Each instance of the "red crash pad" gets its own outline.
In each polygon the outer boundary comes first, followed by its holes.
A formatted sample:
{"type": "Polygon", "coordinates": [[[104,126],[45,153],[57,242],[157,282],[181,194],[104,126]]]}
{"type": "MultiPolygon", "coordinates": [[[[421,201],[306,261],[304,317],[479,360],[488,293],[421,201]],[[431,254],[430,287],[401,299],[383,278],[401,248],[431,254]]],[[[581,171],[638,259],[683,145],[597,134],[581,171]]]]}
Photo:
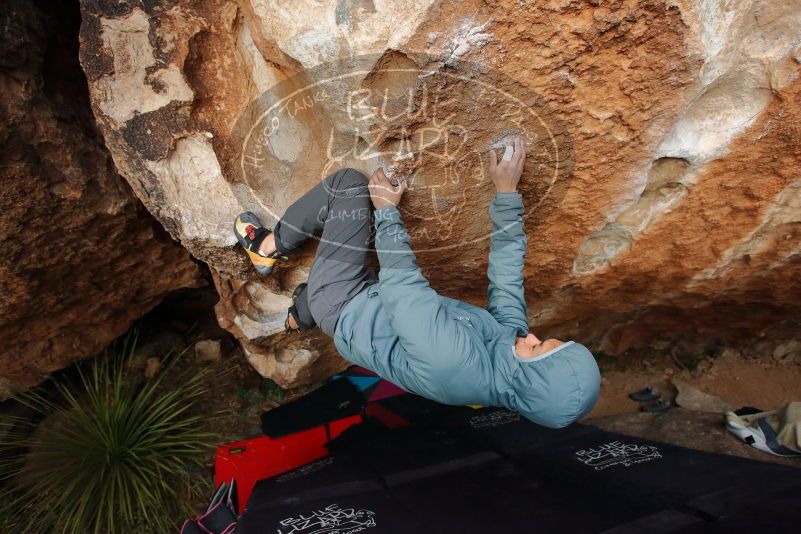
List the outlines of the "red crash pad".
{"type": "Polygon", "coordinates": [[[291,470],[328,455],[325,445],[329,440],[338,436],[349,427],[362,421],[361,415],[355,415],[304,431],[275,439],[264,436],[226,444],[217,447],[215,457],[215,487],[225,481],[236,480],[238,491],[239,513],[241,513],[256,482],[291,470]]]}

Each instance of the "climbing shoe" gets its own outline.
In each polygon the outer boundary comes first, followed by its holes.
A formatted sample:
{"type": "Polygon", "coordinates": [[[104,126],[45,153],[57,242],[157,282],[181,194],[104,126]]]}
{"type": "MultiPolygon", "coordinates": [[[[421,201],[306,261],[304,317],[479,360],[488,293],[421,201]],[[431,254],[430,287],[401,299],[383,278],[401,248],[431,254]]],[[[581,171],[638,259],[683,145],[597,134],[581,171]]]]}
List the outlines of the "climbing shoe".
{"type": "Polygon", "coordinates": [[[663,399],[660,398],[656,400],[642,405],[640,409],[642,412],[651,413],[659,413],[664,412],[668,410],[672,407],[671,403],[663,399]]]}
{"type": "Polygon", "coordinates": [[[272,232],[268,229],[262,226],[256,215],[251,212],[244,212],[238,216],[234,224],[234,232],[238,241],[243,247],[258,273],[264,276],[270,274],[278,261],[289,259],[277,250],[266,256],[262,255],[259,251],[259,248],[264,239],[269,236],[272,232]]]}
{"type": "Polygon", "coordinates": [[[629,398],[636,402],[641,403],[646,403],[651,402],[657,400],[661,398],[661,394],[658,390],[650,386],[638,391],[628,394],[629,398]]]}

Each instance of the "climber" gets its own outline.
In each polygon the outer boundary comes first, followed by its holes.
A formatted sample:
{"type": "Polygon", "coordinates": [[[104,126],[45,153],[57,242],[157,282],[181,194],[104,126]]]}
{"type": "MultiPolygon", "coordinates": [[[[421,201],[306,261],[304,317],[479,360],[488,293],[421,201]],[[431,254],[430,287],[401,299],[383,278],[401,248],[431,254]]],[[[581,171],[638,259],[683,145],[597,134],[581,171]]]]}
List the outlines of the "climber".
{"type": "Polygon", "coordinates": [[[566,426],[590,412],[599,395],[600,373],[591,352],[581,344],[553,339],[541,340],[529,330],[523,284],[523,271],[527,240],[522,221],[522,196],[516,191],[526,158],[523,138],[517,137],[507,146],[500,163],[494,149],[489,154],[489,170],[497,191],[489,207],[492,224],[488,273],[489,282],[487,310],[437,294],[419,270],[398,206],[408,182],[391,183],[380,167],[369,178],[349,167],[332,173],[290,206],[272,231],[262,226],[255,214],[242,213],[233,225],[237,236],[259,273],[265,275],[316,232],[322,232],[308,281],[296,289],[285,326],[289,331],[317,326],[332,337],[341,356],[414,393],[446,404],[504,406],[539,424],[555,428],[566,426]],[[375,226],[375,244],[380,266],[378,274],[364,265],[369,246],[373,219],[375,226]],[[376,209],[370,213],[370,200],[376,209]]]}

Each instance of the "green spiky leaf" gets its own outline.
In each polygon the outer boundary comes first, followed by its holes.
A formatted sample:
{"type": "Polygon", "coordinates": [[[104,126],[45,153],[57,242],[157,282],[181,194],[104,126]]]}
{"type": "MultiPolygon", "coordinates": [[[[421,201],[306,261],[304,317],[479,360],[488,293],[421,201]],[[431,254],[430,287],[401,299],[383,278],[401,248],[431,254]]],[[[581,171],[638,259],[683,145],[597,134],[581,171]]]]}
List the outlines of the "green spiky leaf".
{"type": "Polygon", "coordinates": [[[62,379],[19,396],[18,400],[37,415],[33,418],[7,417],[0,424],[0,526],[4,531],[77,533],[164,532],[174,530],[179,519],[189,513],[188,505],[200,485],[191,475],[202,463],[216,436],[203,430],[203,418],[192,414],[192,406],[207,393],[203,381],[204,372],[191,374],[182,371],[168,391],[161,382],[168,373],[178,373],[174,362],[180,357],[176,355],[159,375],[142,383],[132,380],[125,361],[135,349],[135,336],[129,337],[92,363],[79,367],[77,380],[62,379]]]}

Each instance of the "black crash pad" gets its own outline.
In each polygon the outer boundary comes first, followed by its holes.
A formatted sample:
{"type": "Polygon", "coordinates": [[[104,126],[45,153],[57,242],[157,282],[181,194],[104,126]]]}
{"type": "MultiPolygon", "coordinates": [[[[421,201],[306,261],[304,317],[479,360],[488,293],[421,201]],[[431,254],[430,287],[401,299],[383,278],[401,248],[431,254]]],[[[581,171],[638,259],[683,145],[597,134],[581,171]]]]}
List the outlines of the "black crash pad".
{"type": "Polygon", "coordinates": [[[801,494],[801,469],[702,452],[603,431],[586,425],[576,425],[560,430],[545,429],[503,409],[446,407],[408,395],[385,400],[384,406],[413,422],[409,427],[390,430],[373,421],[351,428],[329,445],[329,457],[257,484],[239,523],[240,533],[331,533],[458,532],[462,533],[515,532],[679,532],[734,531],[746,525],[759,531],[784,532],[783,528],[801,524],[801,511],[783,501],[801,494]]]}
{"type": "Polygon", "coordinates": [[[266,412],[261,417],[261,427],[264,434],[271,438],[277,438],[296,433],[326,424],[332,421],[361,413],[365,405],[365,399],[355,386],[348,379],[341,378],[332,381],[306,395],[300,399],[266,412]]]}

